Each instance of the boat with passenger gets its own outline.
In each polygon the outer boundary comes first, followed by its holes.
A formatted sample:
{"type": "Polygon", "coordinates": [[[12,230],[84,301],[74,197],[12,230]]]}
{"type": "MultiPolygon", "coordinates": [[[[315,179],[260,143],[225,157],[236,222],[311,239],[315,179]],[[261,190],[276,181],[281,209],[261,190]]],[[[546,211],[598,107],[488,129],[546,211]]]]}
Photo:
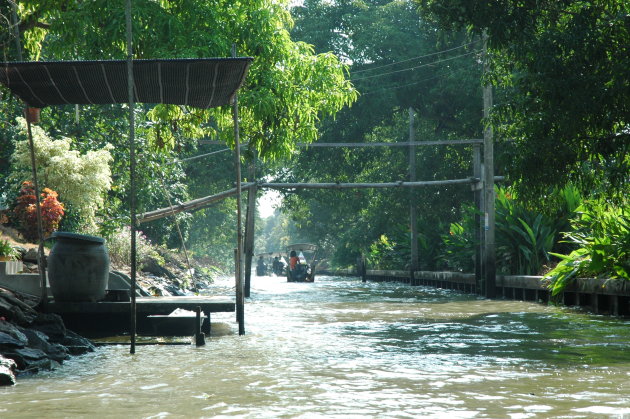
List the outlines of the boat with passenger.
{"type": "Polygon", "coordinates": [[[284,275],[286,267],[289,263],[285,260],[283,252],[267,252],[256,255],[258,258],[256,266],[256,276],[263,276],[272,275],[280,276],[284,275]]]}
{"type": "Polygon", "coordinates": [[[287,271],[287,282],[314,282],[315,276],[315,269],[318,246],[313,244],[305,243],[298,243],[287,246],[287,252],[289,260],[289,265],[287,271]]]}

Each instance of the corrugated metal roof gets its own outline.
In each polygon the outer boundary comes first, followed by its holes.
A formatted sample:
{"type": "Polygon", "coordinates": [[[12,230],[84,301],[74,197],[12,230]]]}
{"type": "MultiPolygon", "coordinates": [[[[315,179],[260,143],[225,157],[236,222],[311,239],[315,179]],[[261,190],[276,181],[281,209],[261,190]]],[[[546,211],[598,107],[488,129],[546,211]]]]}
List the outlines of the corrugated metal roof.
{"type": "MultiPolygon", "coordinates": [[[[0,63],[0,82],[6,86],[30,107],[41,108],[52,105],[75,104],[107,104],[128,102],[127,81],[127,63],[124,59],[112,61],[69,61],[0,63]]],[[[244,80],[252,58],[233,58],[178,59],[158,60],[133,60],[135,102],[143,103],[158,103],[184,105],[201,108],[210,108],[229,104],[244,80]]]]}

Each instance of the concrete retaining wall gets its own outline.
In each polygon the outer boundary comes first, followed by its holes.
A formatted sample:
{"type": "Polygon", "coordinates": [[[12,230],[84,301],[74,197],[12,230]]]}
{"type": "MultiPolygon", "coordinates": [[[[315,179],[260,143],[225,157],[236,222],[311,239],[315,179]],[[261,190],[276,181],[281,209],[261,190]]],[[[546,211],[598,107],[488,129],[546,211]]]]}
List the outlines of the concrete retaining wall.
{"type": "MultiPolygon", "coordinates": [[[[564,292],[556,296],[552,296],[550,291],[542,281],[542,276],[517,276],[497,275],[497,294],[503,298],[526,301],[534,301],[542,303],[555,302],[569,306],[580,306],[598,314],[605,314],[619,316],[630,316],[630,281],[621,280],[591,279],[579,279],[566,288],[564,292]]],[[[467,293],[478,293],[474,274],[455,272],[415,271],[412,279],[409,271],[389,270],[367,270],[365,276],[366,280],[384,282],[401,282],[416,286],[428,286],[456,290],[467,293]]],[[[358,276],[355,269],[327,270],[318,273],[342,276],[358,276]]]]}

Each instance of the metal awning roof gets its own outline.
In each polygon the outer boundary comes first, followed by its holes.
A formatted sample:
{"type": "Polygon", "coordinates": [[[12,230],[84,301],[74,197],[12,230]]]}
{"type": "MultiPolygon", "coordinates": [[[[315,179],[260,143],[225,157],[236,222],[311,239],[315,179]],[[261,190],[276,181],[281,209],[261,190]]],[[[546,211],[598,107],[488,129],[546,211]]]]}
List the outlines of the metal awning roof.
{"type": "MultiPolygon", "coordinates": [[[[114,60],[112,61],[63,61],[41,62],[12,62],[0,63],[0,82],[6,86],[30,107],[42,108],[51,105],[78,104],[107,104],[128,102],[127,83],[127,60],[114,60]]],[[[183,105],[201,108],[210,108],[229,104],[244,80],[249,66],[253,59],[249,57],[235,58],[177,59],[153,60],[133,60],[134,88],[135,101],[141,103],[157,103],[183,105]]]]}

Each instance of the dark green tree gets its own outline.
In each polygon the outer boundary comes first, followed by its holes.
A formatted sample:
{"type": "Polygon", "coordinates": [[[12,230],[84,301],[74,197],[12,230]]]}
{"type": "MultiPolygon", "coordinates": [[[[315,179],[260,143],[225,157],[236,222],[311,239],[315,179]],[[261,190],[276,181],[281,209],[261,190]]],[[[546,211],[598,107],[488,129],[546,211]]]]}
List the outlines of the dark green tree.
{"type": "Polygon", "coordinates": [[[571,1],[567,0],[478,2],[462,0],[423,0],[418,2],[424,12],[446,29],[467,29],[476,34],[487,33],[492,69],[489,80],[504,92],[499,97],[492,122],[499,141],[511,141],[510,167],[508,173],[530,197],[541,196],[553,185],[563,186],[569,180],[575,181],[585,192],[598,189],[619,191],[629,181],[630,165],[630,127],[630,3],[624,0],[571,1]]]}

